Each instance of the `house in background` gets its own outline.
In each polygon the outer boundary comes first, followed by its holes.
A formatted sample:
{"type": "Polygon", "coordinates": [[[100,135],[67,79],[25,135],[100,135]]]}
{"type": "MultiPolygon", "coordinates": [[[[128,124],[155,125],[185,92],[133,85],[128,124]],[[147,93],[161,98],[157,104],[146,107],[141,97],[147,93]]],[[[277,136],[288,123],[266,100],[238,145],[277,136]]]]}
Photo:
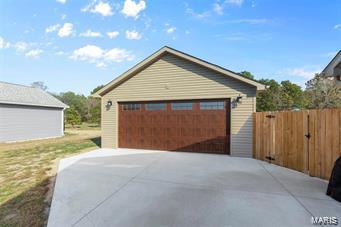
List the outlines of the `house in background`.
{"type": "Polygon", "coordinates": [[[94,95],[102,98],[102,147],[111,148],[119,147],[179,151],[230,154],[234,156],[252,157],[253,122],[252,114],[256,109],[256,92],[265,89],[264,85],[226,69],[166,46],[145,59],[98,91],[94,95]]]}
{"type": "Polygon", "coordinates": [[[341,49],[336,55],[325,68],[322,72],[322,75],[327,78],[331,79],[340,84],[341,82],[341,49]]]}
{"type": "Polygon", "coordinates": [[[27,140],[47,138],[56,137],[64,136],[64,109],[68,107],[50,94],[38,88],[8,83],[4,82],[0,82],[0,142],[5,142],[27,140]]]}

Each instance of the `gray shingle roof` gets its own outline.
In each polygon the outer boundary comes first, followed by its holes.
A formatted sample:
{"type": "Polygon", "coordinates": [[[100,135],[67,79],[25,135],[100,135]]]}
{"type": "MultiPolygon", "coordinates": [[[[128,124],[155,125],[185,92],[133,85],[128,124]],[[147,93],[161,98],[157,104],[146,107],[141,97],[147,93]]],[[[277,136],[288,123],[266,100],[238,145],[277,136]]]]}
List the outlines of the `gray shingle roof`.
{"type": "Polygon", "coordinates": [[[34,106],[53,107],[64,108],[69,107],[60,101],[56,98],[50,94],[38,88],[31,87],[27,86],[8,83],[0,81],[0,104],[8,104],[27,105],[34,106]]]}

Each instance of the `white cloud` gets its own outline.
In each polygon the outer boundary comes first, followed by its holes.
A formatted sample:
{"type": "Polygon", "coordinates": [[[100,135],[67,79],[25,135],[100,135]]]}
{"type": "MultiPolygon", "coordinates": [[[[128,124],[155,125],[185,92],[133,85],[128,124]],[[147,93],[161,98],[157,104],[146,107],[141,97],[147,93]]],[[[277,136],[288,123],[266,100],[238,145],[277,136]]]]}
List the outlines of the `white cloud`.
{"type": "Polygon", "coordinates": [[[5,46],[5,41],[1,36],[0,38],[0,49],[4,48],[5,46]]]}
{"type": "Polygon", "coordinates": [[[54,24],[56,25],[52,25],[46,28],[45,31],[47,33],[53,32],[57,30],[59,27],[60,29],[60,25],[58,24],[54,24]]]}
{"type": "Polygon", "coordinates": [[[97,46],[93,45],[87,45],[83,47],[75,50],[74,50],[70,58],[76,60],[87,61],[91,63],[95,63],[97,67],[105,67],[106,63],[104,62],[110,63],[115,62],[130,61],[134,59],[134,55],[130,54],[127,50],[119,48],[113,48],[109,50],[105,50],[97,46]]]}
{"type": "Polygon", "coordinates": [[[130,17],[138,18],[140,12],[146,8],[146,2],[144,0],[140,0],[137,4],[135,1],[131,0],[125,0],[124,5],[124,6],[121,12],[125,15],[125,16],[130,17]]]}
{"type": "Polygon", "coordinates": [[[214,3],[213,6],[213,10],[216,14],[221,15],[223,15],[223,6],[218,3],[214,3]]]}
{"type": "Polygon", "coordinates": [[[251,43],[268,41],[272,39],[272,34],[268,33],[250,32],[245,33],[241,32],[234,32],[236,33],[220,34],[215,35],[216,37],[221,38],[228,41],[243,41],[251,43]]]}
{"type": "Polygon", "coordinates": [[[15,47],[16,51],[21,52],[25,51],[29,46],[29,44],[25,42],[19,41],[21,42],[16,42],[14,45],[14,49],[15,47]]]}
{"type": "Polygon", "coordinates": [[[70,36],[73,32],[73,24],[69,23],[64,23],[64,25],[60,28],[58,32],[58,36],[62,37],[66,37],[70,36]]]}
{"type": "Polygon", "coordinates": [[[172,26],[167,28],[166,27],[166,31],[165,29],[166,33],[170,34],[174,32],[175,32],[176,28],[177,27],[172,26]]]}
{"type": "Polygon", "coordinates": [[[96,67],[100,68],[104,68],[108,66],[103,62],[100,62],[96,64],[96,67]]]}
{"type": "Polygon", "coordinates": [[[0,49],[6,48],[10,47],[10,43],[6,42],[4,38],[0,36],[0,49]]]}
{"type": "Polygon", "coordinates": [[[55,54],[59,56],[65,55],[65,52],[61,51],[59,51],[55,54]]]}
{"type": "Polygon", "coordinates": [[[232,41],[246,41],[249,39],[241,35],[232,35],[230,36],[225,37],[225,40],[232,41]]]}
{"type": "Polygon", "coordinates": [[[66,0],[55,0],[58,2],[62,4],[65,4],[66,2],[66,0]]]}
{"type": "Polygon", "coordinates": [[[210,11],[207,11],[200,13],[195,12],[192,8],[189,7],[187,3],[185,4],[186,6],[186,13],[195,18],[195,19],[199,19],[200,20],[205,19],[211,16],[211,15],[210,11]]]}
{"type": "Polygon", "coordinates": [[[39,57],[41,54],[42,52],[43,54],[43,50],[39,49],[35,49],[31,50],[25,54],[26,57],[35,58],[39,58],[39,57]]]}
{"type": "Polygon", "coordinates": [[[124,49],[117,48],[113,48],[105,53],[105,57],[104,55],[106,61],[121,62],[124,60],[126,60],[130,61],[134,59],[134,56],[130,54],[124,49]]]}
{"type": "Polygon", "coordinates": [[[119,32],[117,31],[113,31],[111,32],[107,32],[108,37],[111,39],[112,39],[118,36],[119,34],[119,32]]]}
{"type": "Polygon", "coordinates": [[[340,29],[341,28],[341,24],[336,24],[334,27],[334,29],[340,29]]]}
{"type": "Polygon", "coordinates": [[[291,76],[295,76],[302,77],[302,78],[309,79],[313,78],[315,74],[320,72],[321,70],[316,68],[315,66],[315,69],[308,69],[308,67],[299,67],[295,68],[289,68],[284,70],[283,72],[291,76]]]}
{"type": "Polygon", "coordinates": [[[335,52],[328,52],[321,55],[322,57],[326,57],[330,58],[334,57],[337,53],[337,51],[333,51],[335,52]]]}
{"type": "Polygon", "coordinates": [[[71,57],[72,59],[77,60],[87,60],[92,61],[96,59],[99,59],[103,57],[104,51],[100,47],[92,45],[87,45],[74,51],[71,57]]]}
{"type": "Polygon", "coordinates": [[[96,2],[98,1],[94,0],[87,6],[80,10],[83,12],[88,12],[101,14],[103,16],[112,16],[113,14],[113,10],[110,4],[106,2],[103,2],[101,1],[96,4],[96,2]]]}
{"type": "Polygon", "coordinates": [[[61,20],[65,20],[67,16],[66,14],[62,14],[61,16],[61,20]]]}
{"type": "Polygon", "coordinates": [[[80,34],[80,36],[85,37],[102,37],[102,34],[100,32],[96,32],[92,31],[89,29],[85,32],[80,34]]]}
{"type": "Polygon", "coordinates": [[[244,0],[225,0],[225,3],[233,5],[239,6],[239,7],[243,4],[244,0]]]}
{"type": "Polygon", "coordinates": [[[264,18],[259,18],[261,19],[241,19],[226,21],[229,23],[233,23],[237,24],[239,23],[254,24],[264,24],[269,22],[269,20],[264,18]]]}
{"type": "Polygon", "coordinates": [[[137,31],[133,30],[131,31],[127,30],[126,33],[126,38],[132,40],[138,40],[142,38],[141,33],[140,35],[137,31]]]}

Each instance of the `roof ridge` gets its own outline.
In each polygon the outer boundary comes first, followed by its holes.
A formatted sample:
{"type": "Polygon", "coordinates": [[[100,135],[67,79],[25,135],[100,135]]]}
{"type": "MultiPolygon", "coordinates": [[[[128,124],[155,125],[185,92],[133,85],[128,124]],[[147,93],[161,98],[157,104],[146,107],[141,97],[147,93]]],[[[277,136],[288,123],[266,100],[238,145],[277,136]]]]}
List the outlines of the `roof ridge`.
{"type": "Polygon", "coordinates": [[[26,85],[25,85],[14,83],[4,81],[0,81],[0,83],[3,83],[13,85],[25,87],[30,88],[37,88],[32,86],[26,85]]]}
{"type": "Polygon", "coordinates": [[[195,56],[179,50],[171,47],[169,46],[164,46],[164,48],[168,48],[174,51],[179,52],[183,54],[198,60],[201,61],[202,61],[213,66],[217,67],[230,72],[242,77],[258,83],[261,83],[255,79],[247,78],[243,76],[240,72],[237,72],[233,70],[228,69],[224,66],[219,65],[211,62],[207,60],[195,56]]]}
{"type": "Polygon", "coordinates": [[[22,85],[0,81],[0,88],[1,86],[0,95],[0,103],[5,104],[23,105],[42,106],[65,108],[68,106],[55,97],[50,93],[39,88],[30,86],[22,85]]]}
{"type": "Polygon", "coordinates": [[[341,54],[341,48],[336,54],[329,62],[322,71],[322,73],[327,69],[332,62],[336,59],[339,54],[341,54]]]}

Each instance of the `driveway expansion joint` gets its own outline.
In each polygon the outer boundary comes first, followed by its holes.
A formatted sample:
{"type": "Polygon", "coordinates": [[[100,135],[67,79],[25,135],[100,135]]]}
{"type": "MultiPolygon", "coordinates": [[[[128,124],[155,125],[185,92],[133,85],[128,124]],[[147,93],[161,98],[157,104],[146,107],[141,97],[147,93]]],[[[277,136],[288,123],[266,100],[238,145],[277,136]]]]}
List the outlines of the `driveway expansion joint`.
{"type": "Polygon", "coordinates": [[[285,188],[285,185],[278,179],[268,170],[265,167],[262,163],[258,161],[259,165],[261,165],[264,169],[274,180],[280,184],[283,189],[287,191],[297,202],[298,203],[313,217],[315,217],[315,216],[301,201],[297,198],[296,197],[286,186],[285,188]]]}

